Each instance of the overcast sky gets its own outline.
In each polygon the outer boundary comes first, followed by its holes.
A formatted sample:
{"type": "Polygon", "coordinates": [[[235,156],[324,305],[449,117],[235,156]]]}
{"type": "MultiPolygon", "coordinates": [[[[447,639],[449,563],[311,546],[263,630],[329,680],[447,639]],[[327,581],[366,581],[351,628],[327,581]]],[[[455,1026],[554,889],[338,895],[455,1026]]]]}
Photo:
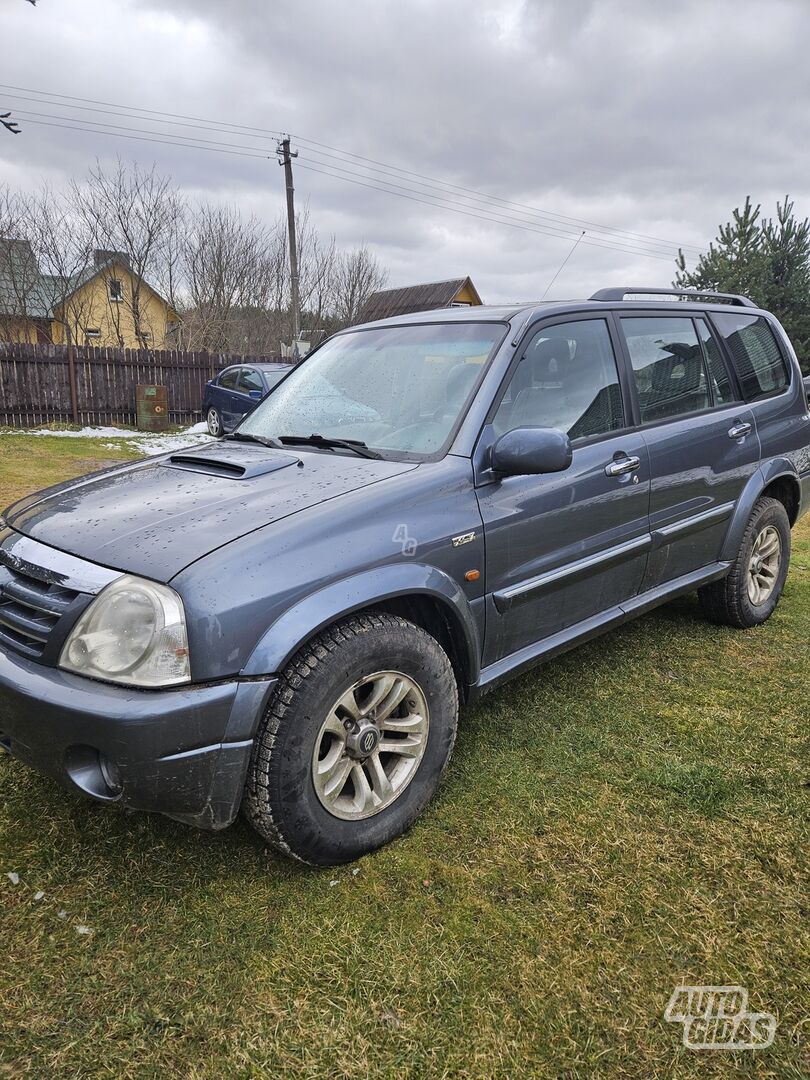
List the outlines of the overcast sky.
{"type": "Polygon", "coordinates": [[[282,173],[275,161],[272,130],[290,131],[297,149],[296,196],[320,229],[348,247],[365,242],[387,266],[392,286],[470,274],[487,302],[540,297],[583,228],[586,234],[548,293],[548,298],[583,296],[606,284],[670,284],[677,245],[704,246],[748,192],[771,212],[776,199],[790,191],[802,216],[810,213],[810,2],[806,0],[642,0],[475,0],[56,0],[0,0],[0,111],[11,108],[24,130],[16,138],[0,130],[0,179],[21,187],[82,174],[96,159],[153,162],[189,192],[236,204],[272,221],[283,207],[282,173]],[[232,144],[243,156],[44,126],[92,121],[154,132],[160,131],[232,144]],[[271,133],[222,132],[162,124],[145,109],[262,129],[271,133]],[[54,105],[56,94],[136,107],[142,118],[121,118],[54,105]],[[421,176],[374,171],[348,152],[421,176]],[[382,181],[399,186],[408,199],[375,189],[382,181]],[[51,102],[23,100],[34,96],[8,85],[42,92],[51,102]],[[510,201],[510,206],[487,201],[459,187],[510,201]]]}

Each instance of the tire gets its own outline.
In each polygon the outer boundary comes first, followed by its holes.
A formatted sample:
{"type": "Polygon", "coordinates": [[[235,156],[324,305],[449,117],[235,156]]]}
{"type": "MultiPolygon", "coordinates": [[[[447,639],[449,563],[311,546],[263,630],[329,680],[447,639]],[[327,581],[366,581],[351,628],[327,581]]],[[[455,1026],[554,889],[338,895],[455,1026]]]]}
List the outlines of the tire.
{"type": "Polygon", "coordinates": [[[750,628],[764,623],[772,614],[780,599],[788,571],[791,547],[790,523],[783,503],[769,497],[762,497],[756,502],[744,533],[739,550],[728,576],[699,589],[698,596],[705,616],[712,622],[737,628],[750,628]],[[778,539],[777,562],[769,557],[763,560],[761,553],[771,551],[778,539]],[[763,569],[758,577],[754,574],[758,560],[763,569]],[[761,582],[768,582],[768,588],[757,591],[761,582]]]}
{"type": "Polygon", "coordinates": [[[208,409],[206,416],[207,427],[210,435],[215,438],[221,438],[224,434],[224,427],[221,415],[217,409],[213,406],[208,409]]]}
{"type": "Polygon", "coordinates": [[[310,865],[331,866],[350,862],[378,848],[407,830],[432,798],[452,751],[457,728],[458,694],[454,672],[446,654],[431,635],[407,620],[384,613],[372,612],[348,618],[327,629],[300,650],[284,671],[255,738],[242,809],[253,828],[273,847],[310,865]],[[391,775],[392,800],[379,806],[366,799],[374,779],[372,798],[378,800],[379,772],[373,761],[374,755],[391,775]],[[373,740],[372,725],[381,733],[380,750],[361,761],[354,755],[363,753],[353,739],[373,740]],[[405,696],[386,720],[386,708],[405,687],[405,696]],[[379,707],[363,718],[361,712],[384,693],[379,707]],[[407,753],[386,753],[381,747],[392,745],[407,749],[407,753]],[[340,725],[349,725],[342,751],[340,725]],[[401,680],[386,691],[388,676],[401,680]],[[359,783],[358,765],[368,785],[359,783]],[[362,718],[354,722],[355,709],[362,718]]]}

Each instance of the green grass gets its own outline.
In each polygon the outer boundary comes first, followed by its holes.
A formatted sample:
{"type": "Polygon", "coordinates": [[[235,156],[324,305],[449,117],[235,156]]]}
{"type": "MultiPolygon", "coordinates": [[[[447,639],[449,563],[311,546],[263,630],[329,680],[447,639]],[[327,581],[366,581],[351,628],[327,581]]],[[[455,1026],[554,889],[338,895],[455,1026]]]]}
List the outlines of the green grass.
{"type": "MultiPolygon", "coordinates": [[[[3,957],[0,972],[0,1076],[145,1078],[372,1077],[805,1077],[810,1071],[810,952],[808,884],[810,527],[796,530],[793,565],[783,600],[767,627],[741,633],[706,625],[692,598],[677,602],[515,681],[463,713],[455,756],[435,802],[409,835],[351,868],[317,872],[275,857],[241,823],[221,834],[199,833],[158,817],[117,813],[75,797],[6,756],[0,759],[0,899],[3,957]],[[662,1020],[667,1000],[678,983],[745,985],[753,1008],[777,1013],[775,1044],[760,1052],[694,1052],[682,1048],[681,1029],[662,1020]]],[[[0,446],[0,502],[116,454],[76,440],[4,438],[0,446]]]]}

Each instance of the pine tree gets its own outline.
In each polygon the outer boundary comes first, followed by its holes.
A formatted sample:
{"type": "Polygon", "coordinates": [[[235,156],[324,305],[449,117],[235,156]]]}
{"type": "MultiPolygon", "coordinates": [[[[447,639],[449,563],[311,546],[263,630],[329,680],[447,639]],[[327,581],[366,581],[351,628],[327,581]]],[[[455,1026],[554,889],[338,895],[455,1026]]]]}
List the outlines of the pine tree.
{"type": "Polygon", "coordinates": [[[743,207],[733,210],[732,221],[719,228],[717,237],[692,271],[687,270],[684,254],[679,252],[674,286],[679,288],[706,289],[747,295],[759,305],[771,311],[780,319],[792,341],[806,373],[810,371],[810,220],[798,221],[794,214],[794,205],[788,196],[777,207],[775,219],[760,219],[761,205],[753,206],[749,195],[743,207]]]}

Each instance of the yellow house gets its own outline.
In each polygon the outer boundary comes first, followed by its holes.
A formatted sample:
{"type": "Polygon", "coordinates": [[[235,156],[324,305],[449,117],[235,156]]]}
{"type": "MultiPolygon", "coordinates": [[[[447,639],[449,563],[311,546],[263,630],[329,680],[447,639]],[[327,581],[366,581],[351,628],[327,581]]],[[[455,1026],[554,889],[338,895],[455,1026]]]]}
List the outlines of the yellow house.
{"type": "Polygon", "coordinates": [[[96,250],[92,264],[68,278],[40,273],[31,246],[25,241],[0,239],[0,340],[58,344],[71,343],[111,347],[162,349],[168,347],[178,316],[167,300],[143,278],[132,270],[127,256],[117,252],[96,250]]]}

